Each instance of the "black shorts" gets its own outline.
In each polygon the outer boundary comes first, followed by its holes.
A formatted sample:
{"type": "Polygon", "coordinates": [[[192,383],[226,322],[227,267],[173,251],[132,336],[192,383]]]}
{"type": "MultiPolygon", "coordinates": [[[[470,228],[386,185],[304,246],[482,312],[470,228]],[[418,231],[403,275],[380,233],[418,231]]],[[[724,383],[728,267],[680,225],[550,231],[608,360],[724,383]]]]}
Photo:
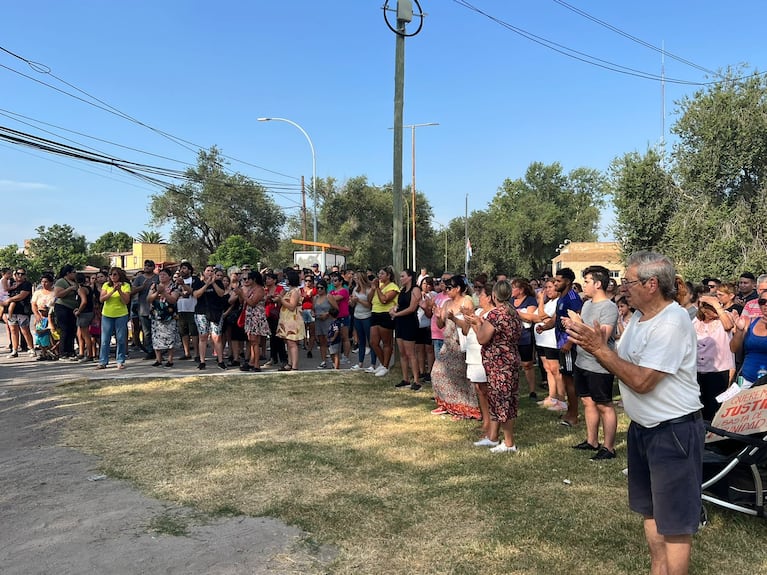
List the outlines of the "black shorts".
{"type": "Polygon", "coordinates": [[[395,335],[397,339],[401,339],[405,341],[411,341],[415,342],[417,338],[417,334],[419,329],[418,325],[418,321],[415,313],[412,314],[395,318],[395,335]]]}
{"type": "Polygon", "coordinates": [[[575,365],[576,355],[577,357],[576,348],[572,347],[571,349],[567,351],[559,350],[559,355],[560,371],[563,375],[572,376],[575,365]]]}
{"type": "Polygon", "coordinates": [[[552,348],[536,346],[536,350],[539,358],[544,358],[548,360],[559,360],[559,350],[556,348],[552,348]]]}
{"type": "Polygon", "coordinates": [[[377,326],[385,329],[392,330],[394,329],[394,321],[388,312],[375,312],[371,314],[371,327],[377,326]]]}
{"type": "Polygon", "coordinates": [[[522,345],[517,345],[521,361],[524,362],[529,362],[533,361],[533,356],[534,346],[531,344],[524,344],[522,345]]]}
{"type": "Polygon", "coordinates": [[[187,336],[198,337],[198,332],[194,317],[194,312],[179,312],[177,321],[179,336],[183,337],[187,336]]]}
{"type": "Polygon", "coordinates": [[[588,371],[576,366],[574,367],[573,376],[577,397],[590,397],[596,404],[611,404],[614,380],[614,376],[610,373],[606,374],[588,371]]]}
{"type": "Polygon", "coordinates": [[[431,330],[431,326],[423,328],[419,328],[416,337],[416,341],[415,339],[417,345],[432,345],[431,330]]]}

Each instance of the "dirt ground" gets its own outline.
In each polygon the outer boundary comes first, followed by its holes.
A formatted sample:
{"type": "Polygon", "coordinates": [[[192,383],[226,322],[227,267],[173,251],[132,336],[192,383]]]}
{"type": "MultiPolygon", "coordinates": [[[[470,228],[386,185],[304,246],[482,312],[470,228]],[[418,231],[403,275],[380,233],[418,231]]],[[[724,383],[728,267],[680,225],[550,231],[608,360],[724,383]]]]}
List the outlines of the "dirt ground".
{"type": "MultiPolygon", "coordinates": [[[[72,416],[72,407],[62,407],[51,392],[53,386],[68,379],[84,377],[79,369],[66,369],[57,362],[36,362],[31,358],[10,359],[7,349],[7,339],[4,332],[0,338],[0,549],[0,571],[5,575],[64,574],[262,574],[325,573],[334,553],[331,549],[313,547],[301,531],[272,518],[226,517],[207,518],[193,510],[145,497],[126,482],[100,476],[98,459],[59,445],[60,432],[72,416]]],[[[118,370],[108,370],[116,376],[118,370]]]]}

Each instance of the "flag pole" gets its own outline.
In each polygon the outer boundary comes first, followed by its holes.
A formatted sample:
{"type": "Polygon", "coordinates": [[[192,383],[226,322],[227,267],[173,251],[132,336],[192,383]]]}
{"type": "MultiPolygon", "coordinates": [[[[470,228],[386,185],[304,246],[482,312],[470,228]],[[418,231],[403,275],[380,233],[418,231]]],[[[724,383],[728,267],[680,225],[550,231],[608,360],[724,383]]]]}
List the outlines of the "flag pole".
{"type": "Polygon", "coordinates": [[[465,198],[465,259],[464,274],[468,279],[468,266],[469,260],[471,256],[470,251],[470,246],[468,232],[468,192],[465,198]]]}

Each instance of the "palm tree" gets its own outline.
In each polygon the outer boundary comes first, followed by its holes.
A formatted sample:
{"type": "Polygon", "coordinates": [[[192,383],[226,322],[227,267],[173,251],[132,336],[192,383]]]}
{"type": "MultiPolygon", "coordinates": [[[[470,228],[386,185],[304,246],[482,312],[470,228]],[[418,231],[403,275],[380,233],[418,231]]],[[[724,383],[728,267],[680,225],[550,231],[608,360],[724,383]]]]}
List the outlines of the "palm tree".
{"type": "Polygon", "coordinates": [[[136,241],[142,243],[151,243],[153,244],[166,243],[165,239],[161,235],[158,231],[141,231],[136,237],[136,241]]]}

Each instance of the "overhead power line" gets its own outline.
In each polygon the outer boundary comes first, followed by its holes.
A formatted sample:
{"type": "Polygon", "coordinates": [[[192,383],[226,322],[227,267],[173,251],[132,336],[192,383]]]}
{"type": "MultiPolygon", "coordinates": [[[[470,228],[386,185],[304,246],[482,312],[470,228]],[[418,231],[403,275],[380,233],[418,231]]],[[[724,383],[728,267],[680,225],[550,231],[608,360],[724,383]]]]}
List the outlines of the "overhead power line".
{"type": "MultiPolygon", "coordinates": [[[[171,169],[119,159],[109,155],[79,148],[2,126],[0,126],[0,139],[14,144],[28,147],[53,154],[118,169],[155,186],[166,188],[172,185],[169,180],[175,180],[194,181],[185,170],[171,169]]],[[[266,190],[295,204],[295,199],[287,197],[291,195],[300,195],[299,191],[292,192],[282,191],[277,191],[264,186],[266,190]]]]}
{"type": "MultiPolygon", "coordinates": [[[[154,127],[139,120],[69,82],[53,74],[49,66],[31,60],[13,52],[0,45],[1,51],[23,62],[36,72],[47,75],[76,91],[89,99],[84,98],[7,66],[0,64],[0,67],[73,98],[86,104],[134,123],[152,131],[186,149],[195,153],[204,147],[154,127]]],[[[298,181],[300,178],[286,174],[230,156],[221,154],[225,158],[251,167],[298,181]]]]}
{"type": "Polygon", "coordinates": [[[575,13],[604,27],[620,35],[652,50],[662,54],[668,57],[713,76],[718,76],[718,73],[672,53],[667,51],[663,48],[654,45],[630,34],[621,29],[606,22],[562,0],[553,0],[554,2],[575,13]]]}
{"type": "Polygon", "coordinates": [[[655,81],[664,81],[668,83],[696,86],[703,86],[707,83],[664,77],[657,74],[646,72],[625,66],[576,50],[534,34],[513,25],[484,11],[465,0],[452,0],[456,3],[495,22],[505,28],[531,41],[570,58],[610,71],[622,74],[655,81]]]}

